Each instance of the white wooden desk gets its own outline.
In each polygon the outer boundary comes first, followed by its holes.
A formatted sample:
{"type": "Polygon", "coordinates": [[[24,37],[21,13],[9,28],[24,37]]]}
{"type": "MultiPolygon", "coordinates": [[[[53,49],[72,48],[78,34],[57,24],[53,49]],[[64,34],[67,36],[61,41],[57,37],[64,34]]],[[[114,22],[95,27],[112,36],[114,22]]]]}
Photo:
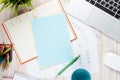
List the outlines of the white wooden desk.
{"type": "MultiPolygon", "coordinates": [[[[99,41],[99,46],[98,44],[99,52],[99,68],[100,72],[97,74],[92,74],[92,80],[120,80],[120,73],[116,71],[105,66],[102,61],[103,59],[103,55],[106,54],[107,51],[111,51],[116,53],[116,54],[120,55],[120,44],[113,40],[107,37],[100,32],[99,32],[95,30],[94,31],[96,35],[97,33],[97,37],[99,41]]],[[[2,80],[2,76],[11,77],[13,76],[14,72],[23,72],[23,74],[25,70],[25,66],[23,65],[21,66],[18,61],[15,54],[13,56],[13,60],[11,64],[9,69],[6,71],[4,71],[0,70],[0,80],[2,80]]],[[[9,10],[6,10],[0,13],[0,40],[6,42],[4,43],[8,43],[7,38],[1,26],[1,23],[13,17],[13,15],[11,15],[9,10]]],[[[37,4],[34,4],[37,6],[38,5],[38,2],[36,2],[37,4]]],[[[64,0],[67,2],[70,0],[64,0]]],[[[36,0],[38,1],[40,0],[36,0]]],[[[40,2],[39,3],[40,5],[40,2]]]]}

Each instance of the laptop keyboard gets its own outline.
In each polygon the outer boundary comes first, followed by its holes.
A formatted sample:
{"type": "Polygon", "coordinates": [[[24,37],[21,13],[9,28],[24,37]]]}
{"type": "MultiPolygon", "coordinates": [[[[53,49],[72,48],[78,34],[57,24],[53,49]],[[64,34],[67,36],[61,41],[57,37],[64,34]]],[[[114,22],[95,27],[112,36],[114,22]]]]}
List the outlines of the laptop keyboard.
{"type": "Polygon", "coordinates": [[[97,7],[106,12],[112,16],[120,20],[120,0],[85,0],[88,2],[97,7]]]}

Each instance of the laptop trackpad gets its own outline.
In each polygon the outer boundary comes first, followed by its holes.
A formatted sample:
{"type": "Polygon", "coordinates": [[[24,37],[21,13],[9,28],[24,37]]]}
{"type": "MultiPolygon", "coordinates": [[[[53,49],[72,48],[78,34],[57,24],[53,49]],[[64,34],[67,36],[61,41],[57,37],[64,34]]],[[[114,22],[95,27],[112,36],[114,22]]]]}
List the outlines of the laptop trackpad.
{"type": "Polygon", "coordinates": [[[94,9],[91,13],[91,14],[88,19],[87,21],[89,25],[90,25],[103,33],[108,36],[115,40],[119,41],[120,43],[120,37],[119,34],[120,36],[120,32],[119,29],[120,31],[120,27],[119,24],[120,26],[120,21],[116,19],[108,14],[100,10],[96,9],[94,9]]]}
{"type": "Polygon", "coordinates": [[[92,11],[90,16],[89,17],[87,21],[89,25],[94,26],[92,27],[97,27],[98,28],[103,29],[103,26],[105,26],[110,23],[114,21],[110,18],[112,17],[108,15],[105,15],[107,14],[99,10],[95,9],[92,10],[94,11],[92,11]],[[98,26],[99,26],[100,27],[98,27],[98,26]]]}

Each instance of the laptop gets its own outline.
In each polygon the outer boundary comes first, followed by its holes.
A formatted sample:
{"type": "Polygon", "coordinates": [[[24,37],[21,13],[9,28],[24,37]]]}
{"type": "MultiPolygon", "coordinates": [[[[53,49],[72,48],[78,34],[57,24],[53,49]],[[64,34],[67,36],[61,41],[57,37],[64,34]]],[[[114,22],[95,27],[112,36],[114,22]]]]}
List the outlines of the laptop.
{"type": "Polygon", "coordinates": [[[66,6],[66,10],[65,8],[67,14],[79,20],[96,29],[100,31],[114,40],[118,42],[120,42],[120,0],[71,0],[71,1],[67,7],[66,6]]]}

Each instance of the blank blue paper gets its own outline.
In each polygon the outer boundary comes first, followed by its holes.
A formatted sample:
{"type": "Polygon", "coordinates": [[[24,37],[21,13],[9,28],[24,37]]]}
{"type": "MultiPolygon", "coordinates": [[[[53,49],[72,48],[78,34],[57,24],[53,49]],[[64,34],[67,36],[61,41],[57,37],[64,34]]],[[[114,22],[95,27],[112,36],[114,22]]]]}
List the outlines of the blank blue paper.
{"type": "Polygon", "coordinates": [[[70,38],[67,25],[67,21],[65,15],[63,14],[58,14],[60,15],[56,15],[45,17],[34,19],[31,21],[32,25],[32,28],[35,41],[37,51],[39,59],[40,66],[42,67],[46,67],[54,65],[63,63],[68,62],[72,59],[72,50],[71,45],[70,38]]]}

